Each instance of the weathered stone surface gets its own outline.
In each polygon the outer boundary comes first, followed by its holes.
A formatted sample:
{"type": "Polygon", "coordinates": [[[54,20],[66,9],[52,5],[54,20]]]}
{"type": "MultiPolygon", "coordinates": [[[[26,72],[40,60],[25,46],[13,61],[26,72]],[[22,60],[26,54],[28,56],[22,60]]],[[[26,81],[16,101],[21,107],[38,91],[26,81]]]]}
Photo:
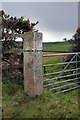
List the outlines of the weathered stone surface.
{"type": "Polygon", "coordinates": [[[30,33],[25,33],[23,37],[24,37],[24,49],[25,51],[30,50],[35,50],[33,51],[38,50],[42,50],[42,33],[32,32],[28,32],[30,33]]]}
{"type": "Polygon", "coordinates": [[[24,88],[25,92],[32,96],[39,95],[43,92],[43,80],[42,65],[42,50],[41,52],[42,48],[42,35],[43,34],[39,33],[34,32],[36,33],[31,32],[33,33],[28,34],[30,33],[27,34],[24,40],[24,88]]]}

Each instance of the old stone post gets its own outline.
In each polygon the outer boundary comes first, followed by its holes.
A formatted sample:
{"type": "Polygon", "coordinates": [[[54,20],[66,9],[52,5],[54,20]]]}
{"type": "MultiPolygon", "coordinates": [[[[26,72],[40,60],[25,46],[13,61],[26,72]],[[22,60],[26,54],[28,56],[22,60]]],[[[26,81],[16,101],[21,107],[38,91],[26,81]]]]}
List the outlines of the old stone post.
{"type": "Polygon", "coordinates": [[[31,96],[34,96],[42,94],[43,90],[43,80],[42,65],[42,33],[34,32],[27,32],[29,33],[25,33],[24,38],[24,48],[23,46],[24,54],[24,87],[25,93],[26,93],[31,96]]]}

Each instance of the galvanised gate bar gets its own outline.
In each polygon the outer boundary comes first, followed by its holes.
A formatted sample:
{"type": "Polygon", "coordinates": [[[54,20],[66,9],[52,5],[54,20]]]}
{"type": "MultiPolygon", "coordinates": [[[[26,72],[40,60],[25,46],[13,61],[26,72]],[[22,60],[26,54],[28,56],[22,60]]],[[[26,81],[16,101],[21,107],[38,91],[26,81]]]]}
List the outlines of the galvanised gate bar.
{"type": "Polygon", "coordinates": [[[49,58],[50,60],[50,57],[54,57],[52,58],[59,57],[56,59],[59,59],[59,62],[60,60],[61,55],[62,56],[66,57],[65,58],[65,61],[60,62],[56,63],[52,64],[49,64],[43,65],[43,69],[44,75],[43,73],[44,79],[44,87],[47,88],[48,88],[55,93],[60,93],[69,91],[80,87],[80,52],[76,52],[72,53],[68,53],[54,54],[49,54],[43,55],[43,60],[45,57],[45,59],[49,58]],[[48,72],[47,69],[51,69],[55,67],[55,68],[58,67],[58,71],[56,72],[53,70],[52,72],[48,72]],[[59,68],[62,68],[62,70],[59,70],[59,68]],[[70,58],[70,59],[68,58],[69,56],[70,58]]]}

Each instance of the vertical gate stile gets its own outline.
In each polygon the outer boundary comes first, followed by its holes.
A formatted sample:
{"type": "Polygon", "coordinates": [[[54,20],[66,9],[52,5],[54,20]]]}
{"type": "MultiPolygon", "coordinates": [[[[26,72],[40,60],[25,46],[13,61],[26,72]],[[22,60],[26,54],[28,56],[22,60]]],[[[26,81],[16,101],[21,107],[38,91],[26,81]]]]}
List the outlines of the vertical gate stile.
{"type": "Polygon", "coordinates": [[[77,63],[78,61],[77,60],[78,54],[76,54],[76,79],[77,77],[77,63]]]}
{"type": "Polygon", "coordinates": [[[44,66],[44,74],[46,74],[46,66],[44,66]]]}

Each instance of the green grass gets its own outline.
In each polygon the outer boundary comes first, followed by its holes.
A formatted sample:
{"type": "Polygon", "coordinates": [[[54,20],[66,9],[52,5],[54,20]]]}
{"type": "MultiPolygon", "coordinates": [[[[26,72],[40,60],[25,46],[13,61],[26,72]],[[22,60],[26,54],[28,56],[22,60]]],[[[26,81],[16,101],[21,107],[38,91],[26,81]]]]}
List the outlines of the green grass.
{"type": "Polygon", "coordinates": [[[58,118],[62,120],[63,119],[69,118],[72,119],[72,118],[77,119],[79,118],[78,100],[78,94],[79,90],[77,89],[67,93],[58,94],[54,94],[50,91],[46,89],[44,89],[43,94],[39,96],[34,97],[30,97],[25,94],[23,88],[23,83],[22,85],[19,81],[9,80],[10,79],[3,81],[3,118],[53,118],[57,119],[58,118]]]}
{"type": "Polygon", "coordinates": [[[72,44],[68,42],[56,42],[54,43],[43,43],[43,50],[46,51],[62,51],[69,52],[72,48],[72,44]]]}

